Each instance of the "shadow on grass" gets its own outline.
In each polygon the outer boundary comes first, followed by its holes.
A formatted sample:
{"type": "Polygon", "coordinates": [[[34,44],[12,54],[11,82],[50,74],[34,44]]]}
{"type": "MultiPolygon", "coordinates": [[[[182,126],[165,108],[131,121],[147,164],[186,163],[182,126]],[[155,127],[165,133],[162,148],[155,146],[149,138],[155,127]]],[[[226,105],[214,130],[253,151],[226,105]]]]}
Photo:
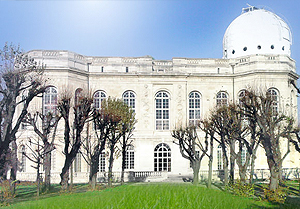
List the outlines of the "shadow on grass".
{"type": "Polygon", "coordinates": [[[6,202],[11,205],[14,204],[21,202],[31,201],[39,199],[43,199],[51,197],[59,196],[63,194],[74,193],[82,193],[88,191],[89,191],[88,185],[86,184],[74,184],[73,187],[66,191],[61,191],[61,186],[57,184],[52,184],[50,190],[46,192],[42,190],[39,197],[37,197],[37,190],[36,185],[21,186],[17,186],[16,190],[16,194],[15,198],[11,199],[8,199],[6,202]]]}

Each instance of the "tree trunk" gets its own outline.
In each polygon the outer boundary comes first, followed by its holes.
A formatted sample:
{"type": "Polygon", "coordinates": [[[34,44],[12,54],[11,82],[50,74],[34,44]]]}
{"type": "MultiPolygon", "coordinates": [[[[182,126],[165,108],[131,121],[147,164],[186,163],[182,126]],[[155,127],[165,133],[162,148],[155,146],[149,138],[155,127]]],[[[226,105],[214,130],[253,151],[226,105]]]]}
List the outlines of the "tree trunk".
{"type": "Polygon", "coordinates": [[[278,189],[279,181],[279,173],[280,175],[279,169],[274,166],[270,167],[270,183],[269,187],[271,191],[276,191],[278,189]]]}
{"type": "Polygon", "coordinates": [[[124,181],[124,177],[125,163],[126,151],[126,147],[124,148],[123,146],[122,151],[122,164],[121,179],[121,185],[123,185],[124,181]]]}
{"type": "Polygon", "coordinates": [[[40,190],[40,159],[38,159],[37,166],[37,195],[39,198],[40,190]]]}
{"type": "Polygon", "coordinates": [[[245,166],[241,166],[240,168],[239,166],[239,170],[240,182],[244,184],[246,183],[246,172],[247,170],[245,166]]]}
{"type": "Polygon", "coordinates": [[[67,171],[60,174],[61,178],[61,182],[60,183],[62,187],[62,190],[67,190],[69,185],[68,186],[69,176],[69,169],[67,169],[67,171]]]}
{"type": "Polygon", "coordinates": [[[99,164],[99,152],[98,152],[94,154],[91,158],[90,172],[89,179],[89,183],[91,186],[93,190],[94,190],[96,186],[97,172],[98,174],[99,164]]]}
{"type": "Polygon", "coordinates": [[[73,182],[74,172],[74,167],[73,162],[70,167],[70,188],[74,187],[73,186],[73,182]]]}
{"type": "Polygon", "coordinates": [[[11,186],[10,184],[11,188],[11,193],[14,194],[15,194],[16,182],[17,170],[18,166],[17,151],[17,145],[15,140],[14,139],[11,143],[11,170],[10,174],[11,186]]]}
{"type": "Polygon", "coordinates": [[[209,188],[211,188],[212,180],[212,172],[213,168],[212,170],[213,158],[213,138],[211,135],[210,148],[209,163],[208,179],[207,186],[209,188]]]}
{"type": "Polygon", "coordinates": [[[248,183],[252,184],[254,183],[253,179],[255,166],[256,154],[258,146],[256,146],[252,153],[251,160],[251,162],[250,167],[251,165],[250,172],[250,181],[249,179],[250,182],[248,183]]]}
{"type": "Polygon", "coordinates": [[[224,185],[227,186],[229,182],[228,175],[228,161],[225,154],[223,152],[223,163],[224,177],[224,185]]]}
{"type": "Polygon", "coordinates": [[[45,187],[46,191],[49,191],[50,190],[51,182],[51,148],[50,144],[46,144],[45,147],[45,153],[43,165],[45,173],[45,187]]]}
{"type": "Polygon", "coordinates": [[[229,178],[230,176],[230,182],[231,184],[234,183],[234,179],[235,163],[235,158],[234,154],[235,150],[235,144],[234,142],[231,146],[230,144],[230,173],[229,178]]]}
{"type": "Polygon", "coordinates": [[[108,186],[111,187],[112,185],[112,176],[113,178],[112,173],[112,172],[114,157],[113,159],[114,149],[114,145],[111,145],[110,148],[110,156],[109,161],[108,176],[108,186]]]}
{"type": "Polygon", "coordinates": [[[196,161],[192,161],[193,177],[193,183],[194,185],[198,185],[199,183],[199,175],[200,165],[200,161],[198,160],[194,160],[196,161]]]}

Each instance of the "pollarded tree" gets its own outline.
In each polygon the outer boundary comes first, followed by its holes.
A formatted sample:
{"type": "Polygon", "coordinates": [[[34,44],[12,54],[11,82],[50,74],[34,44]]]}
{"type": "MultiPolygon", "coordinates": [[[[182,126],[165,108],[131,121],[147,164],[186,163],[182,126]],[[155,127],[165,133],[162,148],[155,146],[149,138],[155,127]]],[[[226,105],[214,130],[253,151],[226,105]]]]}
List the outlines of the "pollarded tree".
{"type": "Polygon", "coordinates": [[[43,148],[41,149],[43,153],[38,155],[43,156],[43,166],[45,173],[45,186],[46,190],[50,190],[51,181],[50,183],[51,175],[51,153],[55,148],[54,139],[55,141],[56,132],[58,123],[60,119],[60,117],[51,112],[49,112],[45,114],[39,113],[41,112],[37,112],[33,114],[29,113],[24,118],[23,122],[32,126],[34,131],[41,140],[43,144],[38,146],[43,148]],[[41,124],[41,126],[38,125],[41,124]]]}
{"type": "Polygon", "coordinates": [[[247,117],[251,118],[256,121],[259,129],[258,134],[259,139],[264,149],[265,153],[267,157],[267,162],[269,167],[270,173],[270,190],[274,191],[278,188],[283,159],[284,160],[290,151],[289,146],[290,136],[293,131],[294,120],[279,112],[274,106],[276,102],[272,96],[273,95],[267,94],[259,93],[252,91],[249,95],[248,99],[244,101],[245,110],[247,114],[247,117]],[[287,138],[287,148],[286,153],[282,156],[280,148],[280,142],[285,138],[287,138]]]}
{"type": "Polygon", "coordinates": [[[108,178],[108,186],[112,186],[112,173],[114,158],[115,153],[117,148],[117,144],[119,143],[121,137],[125,134],[128,129],[128,127],[126,131],[124,124],[126,124],[126,119],[128,119],[127,114],[131,112],[132,111],[128,106],[128,105],[124,103],[122,99],[110,98],[109,96],[109,98],[102,101],[101,106],[101,111],[105,112],[105,114],[110,115],[111,119],[110,133],[109,134],[107,139],[107,143],[109,150],[109,157],[108,178]]]}
{"type": "Polygon", "coordinates": [[[213,168],[212,170],[213,156],[213,143],[215,139],[214,134],[215,136],[214,126],[213,128],[213,123],[208,119],[203,119],[205,120],[201,120],[198,126],[204,133],[205,131],[205,135],[206,141],[208,137],[210,139],[209,146],[209,152],[207,151],[206,155],[208,156],[209,160],[208,166],[209,166],[208,176],[207,185],[208,188],[211,188],[212,178],[212,174],[213,168]]]}
{"type": "Polygon", "coordinates": [[[87,163],[90,167],[89,182],[93,189],[95,189],[96,183],[97,174],[99,170],[99,159],[101,154],[104,149],[110,133],[112,127],[115,127],[115,123],[113,115],[103,109],[98,110],[94,109],[92,116],[92,120],[96,139],[94,140],[93,141],[91,136],[87,136],[85,140],[82,144],[83,150],[86,152],[82,152],[82,155],[87,163]]]}
{"type": "Polygon", "coordinates": [[[68,188],[69,172],[71,166],[75,158],[78,153],[82,143],[82,139],[81,135],[83,131],[85,125],[87,121],[91,118],[92,110],[93,110],[92,106],[93,100],[91,96],[87,95],[82,95],[75,104],[72,109],[71,100],[72,96],[67,92],[62,95],[61,99],[58,103],[58,110],[62,117],[64,121],[64,147],[63,154],[65,155],[65,159],[61,174],[60,173],[61,180],[60,184],[62,185],[62,189],[64,190],[68,188]],[[73,113],[73,117],[71,119],[71,113],[73,113]]]}
{"type": "Polygon", "coordinates": [[[230,118],[228,109],[227,105],[221,105],[223,106],[218,106],[213,110],[210,113],[209,119],[211,123],[211,127],[212,127],[215,134],[214,139],[218,142],[221,147],[222,151],[223,166],[224,172],[224,184],[228,186],[228,168],[229,162],[228,157],[227,144],[228,128],[231,124],[229,118],[230,118]]]}
{"type": "Polygon", "coordinates": [[[193,184],[198,184],[199,182],[199,173],[201,162],[203,158],[206,154],[208,149],[208,141],[206,136],[205,139],[204,143],[201,142],[197,134],[197,131],[195,126],[189,126],[187,127],[181,127],[172,131],[172,137],[176,140],[172,141],[179,146],[180,152],[182,156],[190,161],[193,171],[193,184]]]}
{"type": "Polygon", "coordinates": [[[135,128],[136,127],[134,127],[137,121],[135,118],[135,114],[133,110],[126,104],[121,107],[123,108],[122,115],[122,123],[118,125],[121,130],[122,136],[120,142],[121,147],[122,163],[121,180],[121,184],[125,183],[124,182],[124,174],[126,162],[126,155],[128,148],[132,145],[133,139],[132,141],[133,132],[135,128]]]}
{"type": "MultiPolygon", "coordinates": [[[[0,118],[1,122],[0,135],[0,178],[6,179],[7,167],[7,156],[9,153],[9,145],[12,144],[12,150],[16,150],[10,154],[15,155],[17,147],[15,142],[16,138],[16,134],[22,122],[28,111],[28,106],[35,97],[45,91],[45,82],[43,79],[43,66],[40,67],[35,61],[21,51],[19,47],[6,44],[0,52],[1,83],[0,88],[0,118]],[[20,111],[16,111],[19,107],[20,111]]],[[[17,159],[11,165],[12,168],[11,173],[11,179],[16,180],[17,163],[17,159]]],[[[11,156],[11,160],[17,157],[11,156]]]]}

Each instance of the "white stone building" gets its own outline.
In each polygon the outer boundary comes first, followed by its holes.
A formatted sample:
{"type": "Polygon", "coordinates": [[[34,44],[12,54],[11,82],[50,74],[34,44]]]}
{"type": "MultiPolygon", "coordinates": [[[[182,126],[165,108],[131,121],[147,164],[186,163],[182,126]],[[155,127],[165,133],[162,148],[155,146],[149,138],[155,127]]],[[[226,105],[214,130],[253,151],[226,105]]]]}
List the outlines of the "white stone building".
{"type": "MultiPolygon", "coordinates": [[[[297,101],[295,88],[289,84],[289,80],[297,80],[295,61],[290,57],[291,53],[292,36],[289,26],[277,15],[267,10],[250,7],[243,10],[242,14],[235,19],[226,30],[223,41],[223,59],[191,58],[174,58],[170,60],[155,60],[152,56],[136,57],[95,57],[77,54],[69,51],[43,50],[33,50],[29,52],[31,57],[46,64],[46,70],[45,74],[49,79],[49,90],[47,96],[53,103],[48,103],[40,98],[36,99],[30,110],[39,109],[55,108],[55,102],[58,94],[66,88],[73,91],[81,88],[93,92],[95,100],[99,101],[103,98],[108,96],[122,98],[130,103],[135,112],[138,122],[133,136],[134,140],[132,149],[129,151],[126,171],[134,171],[138,175],[161,175],[161,179],[174,176],[185,176],[193,174],[189,162],[182,157],[179,151],[179,147],[174,143],[170,133],[177,125],[187,124],[191,121],[205,117],[206,113],[218,103],[237,101],[241,92],[246,88],[250,86],[271,91],[278,99],[278,110],[297,117],[297,101]],[[159,152],[168,154],[160,156],[159,152]]],[[[85,182],[88,178],[88,167],[80,154],[74,163],[74,182],[85,182]]],[[[58,145],[56,150],[52,153],[52,163],[53,181],[58,183],[63,161],[62,146],[58,145]]],[[[22,171],[18,173],[18,179],[35,180],[35,170],[30,167],[30,162],[23,157],[19,156],[23,166],[22,171]]],[[[296,168],[299,164],[299,155],[293,148],[284,162],[284,168],[296,168]]],[[[268,169],[264,152],[259,152],[256,164],[256,169],[268,169]]],[[[20,132],[19,142],[24,142],[34,135],[33,131],[28,127],[20,132]]],[[[220,169],[219,149],[216,144],[213,166],[214,171],[220,169]]],[[[107,170],[108,161],[102,155],[100,171],[107,170]]],[[[121,168],[121,158],[118,158],[114,165],[114,171],[119,172],[121,168]]],[[[202,161],[201,168],[202,172],[208,169],[208,159],[206,158],[202,161]]],[[[62,137],[62,134],[58,134],[57,138],[62,137]]]]}

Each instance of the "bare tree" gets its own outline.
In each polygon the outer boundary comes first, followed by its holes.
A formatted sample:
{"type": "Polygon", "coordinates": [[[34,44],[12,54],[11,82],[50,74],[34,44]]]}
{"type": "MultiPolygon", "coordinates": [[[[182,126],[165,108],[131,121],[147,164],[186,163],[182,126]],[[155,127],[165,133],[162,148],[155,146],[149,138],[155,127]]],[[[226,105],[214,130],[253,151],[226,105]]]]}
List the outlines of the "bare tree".
{"type": "Polygon", "coordinates": [[[210,116],[209,116],[211,123],[211,127],[212,127],[215,134],[215,135],[214,139],[218,142],[221,147],[222,151],[223,166],[224,174],[224,184],[228,186],[228,168],[229,162],[228,158],[226,138],[228,135],[228,128],[231,124],[230,123],[227,104],[222,106],[216,107],[215,109],[210,112],[210,116]]]}
{"type": "Polygon", "coordinates": [[[22,152],[23,155],[35,164],[36,165],[32,165],[33,168],[36,169],[37,175],[36,179],[37,185],[37,196],[39,196],[40,192],[40,185],[42,181],[41,172],[41,167],[45,158],[51,151],[47,150],[49,151],[45,150],[48,149],[43,143],[41,138],[39,137],[37,138],[30,138],[28,142],[29,143],[26,143],[27,148],[30,150],[30,154],[25,153],[27,152],[22,152]]]}
{"type": "Polygon", "coordinates": [[[90,167],[89,182],[93,189],[95,189],[96,183],[97,174],[99,170],[99,159],[102,152],[105,148],[106,142],[108,139],[112,125],[114,125],[114,119],[111,114],[105,111],[104,112],[104,108],[99,110],[94,110],[92,118],[95,134],[96,140],[92,140],[90,135],[88,136],[82,144],[83,150],[86,152],[82,152],[84,158],[90,167]]]}
{"type": "MultiPolygon", "coordinates": [[[[45,83],[42,76],[43,72],[43,66],[39,67],[37,63],[26,54],[22,53],[19,47],[6,44],[0,52],[1,81],[0,90],[0,118],[1,122],[0,137],[0,178],[6,179],[7,167],[6,160],[9,153],[9,146],[12,142],[12,147],[15,151],[11,152],[12,157],[11,159],[16,159],[16,143],[15,145],[16,134],[27,112],[28,106],[35,97],[45,91],[45,83]],[[20,112],[16,110],[20,108],[20,112]]],[[[17,165],[16,166],[17,160],[11,162],[13,162],[11,173],[11,179],[15,181],[16,177],[17,165]]]]}
{"type": "Polygon", "coordinates": [[[73,118],[71,119],[71,94],[67,93],[63,94],[61,99],[58,103],[58,110],[62,117],[64,121],[64,149],[63,154],[65,155],[65,159],[61,174],[60,173],[61,180],[60,184],[62,185],[62,189],[64,190],[68,188],[69,170],[80,148],[82,143],[82,139],[81,135],[85,124],[91,116],[92,110],[92,102],[93,102],[92,98],[88,95],[80,97],[76,103],[73,108],[73,118]]]}
{"type": "Polygon", "coordinates": [[[204,143],[201,142],[197,134],[196,127],[194,126],[189,126],[185,128],[181,127],[172,131],[172,137],[177,140],[172,141],[179,146],[180,152],[182,156],[190,161],[193,171],[193,184],[198,184],[199,182],[199,173],[201,162],[203,158],[206,154],[208,149],[208,141],[206,136],[205,139],[204,143]]]}
{"type": "Polygon", "coordinates": [[[270,190],[275,191],[278,187],[282,165],[283,160],[284,160],[290,151],[289,147],[290,135],[293,130],[294,120],[277,111],[273,108],[275,102],[273,97],[267,94],[259,93],[252,91],[249,95],[248,99],[244,101],[244,103],[247,113],[248,117],[250,117],[257,122],[257,125],[259,129],[258,134],[259,139],[265,151],[270,172],[270,190]],[[286,152],[282,157],[280,149],[280,141],[285,138],[287,138],[287,148],[286,152]]]}
{"type": "Polygon", "coordinates": [[[122,120],[124,116],[124,110],[129,110],[128,106],[124,103],[122,99],[117,99],[113,98],[109,98],[102,101],[101,108],[105,113],[106,114],[110,115],[111,118],[110,133],[107,139],[107,143],[109,150],[109,156],[108,177],[108,186],[112,186],[112,172],[115,153],[117,150],[117,145],[119,141],[123,134],[122,129],[122,120]]]}
{"type": "Polygon", "coordinates": [[[132,141],[133,132],[135,128],[134,125],[135,125],[137,121],[135,118],[135,114],[133,110],[125,104],[125,105],[121,106],[123,107],[122,114],[122,124],[119,125],[119,128],[121,128],[122,138],[122,140],[120,140],[122,157],[122,163],[121,180],[121,184],[125,183],[124,182],[124,176],[125,166],[126,154],[128,147],[132,145],[133,139],[132,141]]]}
{"type": "Polygon", "coordinates": [[[212,180],[212,172],[213,154],[213,143],[215,139],[214,137],[215,133],[212,122],[208,119],[203,119],[205,120],[201,120],[199,124],[199,128],[204,132],[205,132],[205,137],[207,141],[208,136],[210,138],[209,147],[209,152],[206,153],[207,157],[208,155],[209,161],[208,165],[209,167],[208,175],[207,186],[209,188],[211,188],[212,180]]]}
{"type": "Polygon", "coordinates": [[[43,144],[44,155],[43,156],[43,167],[45,171],[45,186],[46,190],[50,190],[51,180],[50,182],[51,168],[51,153],[55,148],[54,139],[55,141],[56,132],[58,123],[60,119],[60,117],[51,112],[49,112],[45,115],[39,112],[37,112],[33,114],[29,113],[24,118],[23,122],[32,126],[34,131],[38,136],[41,140],[43,144]],[[52,132],[52,136],[50,136],[51,134],[52,132]],[[41,125],[38,124],[40,123],[41,125]]]}

